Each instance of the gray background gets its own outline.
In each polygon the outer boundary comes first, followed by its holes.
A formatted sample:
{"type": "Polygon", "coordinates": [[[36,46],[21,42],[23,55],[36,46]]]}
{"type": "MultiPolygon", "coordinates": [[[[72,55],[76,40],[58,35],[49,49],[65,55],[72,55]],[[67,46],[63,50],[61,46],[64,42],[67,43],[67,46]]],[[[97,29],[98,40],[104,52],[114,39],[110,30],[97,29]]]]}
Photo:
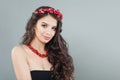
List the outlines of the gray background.
{"type": "Polygon", "coordinates": [[[11,58],[11,49],[16,45],[18,45],[21,40],[21,38],[25,31],[25,26],[33,11],[38,7],[44,5],[46,5],[54,7],[60,9],[63,14],[64,14],[63,25],[63,30],[62,34],[65,39],[68,43],[70,47],[69,49],[74,61],[75,69],[75,80],[120,80],[120,28],[120,1],[118,0],[0,0],[0,80],[16,80],[15,75],[13,69],[11,58]]]}

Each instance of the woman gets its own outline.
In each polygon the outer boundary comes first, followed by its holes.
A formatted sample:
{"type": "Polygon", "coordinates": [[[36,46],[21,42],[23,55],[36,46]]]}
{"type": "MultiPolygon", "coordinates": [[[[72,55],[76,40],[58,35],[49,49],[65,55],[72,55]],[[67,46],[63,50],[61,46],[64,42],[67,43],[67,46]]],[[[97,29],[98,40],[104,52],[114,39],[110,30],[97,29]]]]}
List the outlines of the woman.
{"type": "Polygon", "coordinates": [[[61,31],[62,23],[62,17],[63,17],[59,10],[55,10],[54,8],[47,6],[42,6],[35,10],[32,15],[26,26],[26,31],[23,37],[23,39],[22,43],[18,46],[14,47],[12,51],[12,59],[15,72],[17,79],[18,80],[73,80],[73,74],[74,68],[72,58],[69,54],[67,44],[60,34],[62,30],[61,31]]]}

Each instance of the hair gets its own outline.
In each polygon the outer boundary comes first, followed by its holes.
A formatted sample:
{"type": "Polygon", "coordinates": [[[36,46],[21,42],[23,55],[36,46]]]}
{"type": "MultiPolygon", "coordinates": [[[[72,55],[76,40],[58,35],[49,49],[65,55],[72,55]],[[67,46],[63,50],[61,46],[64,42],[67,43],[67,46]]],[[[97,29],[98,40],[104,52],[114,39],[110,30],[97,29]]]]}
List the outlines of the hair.
{"type": "MultiPolygon", "coordinates": [[[[38,20],[48,15],[50,15],[55,19],[57,20],[57,25],[56,32],[53,38],[47,43],[46,42],[45,49],[49,54],[48,55],[48,61],[52,64],[52,68],[51,69],[52,73],[51,80],[68,80],[73,79],[71,80],[75,79],[73,77],[74,68],[73,64],[73,60],[71,56],[69,54],[68,49],[68,45],[61,35],[60,32],[61,34],[62,28],[62,23],[61,19],[56,15],[58,14],[50,13],[47,12],[43,14],[35,14],[33,11],[33,13],[26,26],[26,31],[24,35],[23,34],[23,39],[21,43],[25,45],[29,45],[31,43],[35,36],[35,32],[34,28],[38,20]]],[[[40,9],[43,8],[48,9],[53,7],[46,6],[42,6],[38,8],[34,11],[36,11],[40,9]]]]}

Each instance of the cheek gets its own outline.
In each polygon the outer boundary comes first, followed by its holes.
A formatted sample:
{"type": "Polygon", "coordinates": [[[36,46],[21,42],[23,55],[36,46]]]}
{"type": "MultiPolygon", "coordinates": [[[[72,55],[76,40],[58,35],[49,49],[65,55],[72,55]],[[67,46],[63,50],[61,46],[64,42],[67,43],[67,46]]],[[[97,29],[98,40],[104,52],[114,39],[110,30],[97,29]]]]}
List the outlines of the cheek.
{"type": "Polygon", "coordinates": [[[38,29],[36,29],[35,32],[36,36],[39,37],[41,33],[42,32],[38,29]]]}
{"type": "Polygon", "coordinates": [[[45,32],[42,28],[38,28],[37,31],[38,34],[43,34],[45,32]]]}
{"type": "Polygon", "coordinates": [[[55,33],[54,31],[52,36],[55,36],[56,32],[55,33]]]}

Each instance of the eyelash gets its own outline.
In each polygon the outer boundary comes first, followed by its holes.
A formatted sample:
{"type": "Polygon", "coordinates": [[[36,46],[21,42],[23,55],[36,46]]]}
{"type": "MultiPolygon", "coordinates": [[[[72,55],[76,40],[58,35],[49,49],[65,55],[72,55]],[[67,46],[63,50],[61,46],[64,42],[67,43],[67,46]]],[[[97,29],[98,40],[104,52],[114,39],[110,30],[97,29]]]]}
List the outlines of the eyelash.
{"type": "Polygon", "coordinates": [[[51,28],[55,31],[56,31],[56,27],[51,28]]]}
{"type": "MultiPolygon", "coordinates": [[[[46,28],[48,26],[46,24],[42,24],[42,27],[46,28]]],[[[55,31],[56,31],[56,27],[51,28],[55,31]]]]}
{"type": "Polygon", "coordinates": [[[47,25],[43,24],[42,23],[42,27],[47,27],[47,25]]]}

